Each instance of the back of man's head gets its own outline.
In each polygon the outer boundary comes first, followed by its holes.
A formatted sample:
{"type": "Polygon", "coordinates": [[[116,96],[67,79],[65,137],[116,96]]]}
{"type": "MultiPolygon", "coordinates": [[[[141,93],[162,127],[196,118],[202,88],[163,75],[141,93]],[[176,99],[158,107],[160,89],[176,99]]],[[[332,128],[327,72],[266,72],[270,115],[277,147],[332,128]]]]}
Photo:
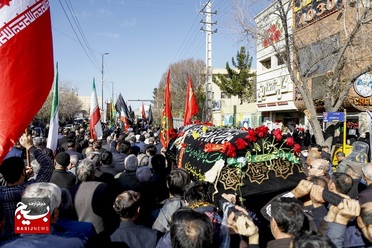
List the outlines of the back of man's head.
{"type": "Polygon", "coordinates": [[[212,196],[209,190],[210,184],[209,182],[199,181],[198,181],[194,183],[189,183],[186,187],[184,195],[184,199],[188,204],[192,208],[190,205],[192,205],[199,202],[203,202],[212,203],[212,196]]]}
{"type": "Polygon", "coordinates": [[[111,165],[113,160],[113,157],[112,152],[108,151],[103,151],[101,154],[101,163],[105,165],[111,165]]]}
{"type": "MultiPolygon", "coordinates": [[[[30,199],[32,200],[36,198],[44,199],[48,200],[50,209],[50,214],[52,215],[55,209],[60,207],[61,201],[61,189],[56,185],[52,183],[42,182],[37,182],[39,183],[34,183],[27,186],[22,195],[22,202],[26,202],[30,199]]],[[[31,210],[35,213],[43,213],[45,209],[45,206],[41,204],[35,204],[30,206],[29,207],[29,208],[33,206],[35,208],[31,210]]]]}
{"type": "Polygon", "coordinates": [[[4,160],[0,168],[0,172],[3,176],[7,183],[12,184],[16,182],[20,179],[25,168],[24,160],[20,157],[11,157],[4,160]]]}
{"type": "Polygon", "coordinates": [[[167,186],[169,189],[169,191],[172,195],[177,196],[183,196],[184,190],[186,186],[190,183],[190,177],[189,173],[185,170],[181,168],[178,168],[171,171],[166,180],[167,186]]]}
{"type": "Polygon", "coordinates": [[[330,175],[330,181],[335,184],[335,188],[338,193],[347,194],[352,187],[353,185],[353,178],[349,175],[345,173],[340,172],[336,172],[330,175]]]}
{"type": "Polygon", "coordinates": [[[166,161],[164,156],[160,154],[157,154],[150,158],[151,164],[156,175],[157,174],[161,174],[165,171],[166,165],[166,161]]]}
{"type": "Polygon", "coordinates": [[[137,215],[140,204],[141,197],[140,193],[130,190],[126,191],[125,191],[116,197],[113,207],[116,212],[122,220],[130,220],[134,219],[137,215]]]}
{"type": "Polygon", "coordinates": [[[148,145],[146,148],[146,154],[148,154],[150,156],[155,156],[157,152],[157,148],[153,145],[148,145]]]}
{"type": "Polygon", "coordinates": [[[309,150],[308,153],[306,161],[309,164],[313,161],[317,159],[320,159],[321,158],[321,154],[318,151],[314,150],[309,150]]]}
{"type": "Polygon", "coordinates": [[[127,141],[120,141],[119,143],[118,141],[117,148],[118,152],[126,154],[128,154],[130,151],[131,144],[127,141]]]}
{"type": "Polygon", "coordinates": [[[322,235],[318,234],[313,231],[305,231],[296,235],[293,241],[293,248],[305,248],[309,247],[336,248],[336,246],[326,235],[322,235]]]}
{"type": "Polygon", "coordinates": [[[300,205],[291,198],[287,198],[283,197],[282,198],[276,199],[272,202],[271,209],[271,216],[275,221],[279,230],[283,233],[287,234],[294,235],[301,231],[304,225],[305,217],[304,213],[300,205]]]}
{"type": "Polygon", "coordinates": [[[359,215],[357,218],[357,222],[360,229],[361,229],[364,236],[366,238],[371,242],[372,242],[372,202],[368,202],[361,205],[360,217],[359,215]]]}
{"type": "Polygon", "coordinates": [[[95,168],[94,164],[92,160],[88,158],[86,158],[80,162],[78,168],[76,172],[77,176],[77,179],[81,182],[93,180],[95,172],[95,168]]]}
{"type": "Polygon", "coordinates": [[[172,215],[172,221],[170,227],[170,231],[171,243],[173,248],[197,248],[212,247],[213,241],[213,231],[212,224],[209,218],[204,213],[200,213],[188,208],[181,208],[172,215]]]}
{"type": "Polygon", "coordinates": [[[372,163],[368,163],[364,165],[363,164],[362,171],[364,178],[367,182],[368,183],[372,183],[372,163]]]}

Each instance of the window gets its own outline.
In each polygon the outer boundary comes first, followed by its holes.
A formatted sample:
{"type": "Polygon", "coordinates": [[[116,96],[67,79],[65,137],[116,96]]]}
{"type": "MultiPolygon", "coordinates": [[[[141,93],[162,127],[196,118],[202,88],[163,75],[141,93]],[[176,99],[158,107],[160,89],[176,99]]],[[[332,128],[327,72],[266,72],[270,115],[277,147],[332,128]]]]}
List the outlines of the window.
{"type": "Polygon", "coordinates": [[[278,54],[277,56],[276,54],[277,60],[277,65],[280,66],[285,64],[284,61],[285,58],[282,56],[286,56],[283,54],[278,54]]]}
{"type": "Polygon", "coordinates": [[[221,99],[230,99],[231,98],[231,94],[225,92],[221,92],[221,99]]]}
{"type": "Polygon", "coordinates": [[[322,75],[311,78],[313,79],[312,80],[312,92],[311,90],[312,98],[313,100],[318,99],[322,99],[324,98],[324,94],[326,82],[327,80],[326,76],[322,75]]]}
{"type": "Polygon", "coordinates": [[[271,69],[271,59],[270,57],[266,59],[261,61],[260,62],[262,66],[263,71],[264,70],[271,69]]]}

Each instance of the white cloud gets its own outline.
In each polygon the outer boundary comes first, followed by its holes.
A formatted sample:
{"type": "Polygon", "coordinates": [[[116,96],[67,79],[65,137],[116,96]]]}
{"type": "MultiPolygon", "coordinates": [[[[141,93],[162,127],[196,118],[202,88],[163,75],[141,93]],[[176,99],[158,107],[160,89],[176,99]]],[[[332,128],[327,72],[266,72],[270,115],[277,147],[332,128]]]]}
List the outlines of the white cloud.
{"type": "Polygon", "coordinates": [[[76,15],[82,19],[89,18],[93,17],[93,14],[89,12],[84,10],[85,11],[83,11],[80,13],[76,15]]]}
{"type": "Polygon", "coordinates": [[[120,25],[122,27],[135,27],[137,24],[137,20],[136,18],[132,18],[128,20],[124,20],[120,25]]]}
{"type": "Polygon", "coordinates": [[[104,37],[116,39],[120,37],[121,36],[117,33],[103,32],[99,32],[95,34],[98,36],[102,36],[104,37]]]}
{"type": "Polygon", "coordinates": [[[104,17],[111,17],[112,15],[112,11],[105,9],[102,9],[98,10],[98,12],[99,16],[104,17]]]}

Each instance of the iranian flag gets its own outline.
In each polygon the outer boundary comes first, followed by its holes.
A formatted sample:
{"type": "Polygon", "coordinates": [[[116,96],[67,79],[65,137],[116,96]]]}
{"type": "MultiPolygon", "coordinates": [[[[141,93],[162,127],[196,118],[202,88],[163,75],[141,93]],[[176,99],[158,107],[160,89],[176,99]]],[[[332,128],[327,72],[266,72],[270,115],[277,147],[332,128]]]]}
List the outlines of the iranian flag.
{"type": "Polygon", "coordinates": [[[52,107],[51,112],[50,124],[47,143],[47,148],[51,149],[55,155],[58,139],[58,132],[59,114],[58,107],[59,109],[58,80],[58,63],[57,65],[56,71],[56,76],[53,93],[52,107]]]}
{"type": "Polygon", "coordinates": [[[90,116],[90,132],[91,138],[95,140],[100,139],[102,139],[103,132],[100,120],[101,118],[100,111],[98,103],[97,93],[96,92],[95,81],[93,78],[93,87],[91,97],[90,116]]]}
{"type": "Polygon", "coordinates": [[[44,103],[52,87],[54,74],[53,60],[52,36],[49,4],[49,0],[1,0],[0,5],[0,103],[0,163],[5,156],[30,123],[35,115],[44,103]]]}

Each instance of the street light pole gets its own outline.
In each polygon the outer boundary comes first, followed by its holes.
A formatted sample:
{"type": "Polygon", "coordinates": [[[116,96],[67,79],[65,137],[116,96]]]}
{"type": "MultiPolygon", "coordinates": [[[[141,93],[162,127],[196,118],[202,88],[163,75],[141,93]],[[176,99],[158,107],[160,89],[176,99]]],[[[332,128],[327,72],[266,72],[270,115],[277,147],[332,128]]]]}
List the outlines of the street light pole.
{"type": "Polygon", "coordinates": [[[112,83],[112,101],[114,101],[114,82],[110,82],[112,83]]]}
{"type": "Polygon", "coordinates": [[[103,87],[104,83],[104,55],[108,55],[110,53],[102,53],[102,68],[101,72],[102,76],[102,92],[101,107],[101,111],[103,111],[103,91],[104,85],[103,87]]]}

